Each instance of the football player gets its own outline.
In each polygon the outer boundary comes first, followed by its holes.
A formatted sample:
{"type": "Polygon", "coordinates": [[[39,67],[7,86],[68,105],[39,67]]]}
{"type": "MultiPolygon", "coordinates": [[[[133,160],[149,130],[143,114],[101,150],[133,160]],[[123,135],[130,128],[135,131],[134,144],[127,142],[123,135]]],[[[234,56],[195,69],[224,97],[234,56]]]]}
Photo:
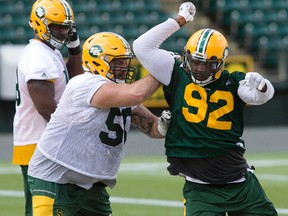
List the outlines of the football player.
{"type": "Polygon", "coordinates": [[[35,34],[35,38],[31,39],[28,44],[24,49],[18,62],[16,91],[17,95],[16,102],[16,112],[14,118],[14,122],[13,137],[14,141],[13,164],[21,165],[24,183],[24,190],[26,202],[25,205],[25,216],[32,216],[32,205],[31,194],[27,182],[27,174],[28,164],[36,146],[45,127],[56,107],[67,83],[68,79],[83,72],[81,61],[81,50],[79,38],[76,32],[74,16],[71,6],[64,0],[37,0],[32,7],[30,19],[29,23],[35,34]],[[69,54],[68,63],[65,62],[62,55],[59,50],[66,46],[68,47],[69,54]]]}
{"type": "Polygon", "coordinates": [[[107,216],[112,214],[109,197],[105,187],[114,187],[121,160],[124,156],[124,149],[128,131],[132,125],[147,135],[153,138],[163,138],[169,125],[170,113],[165,111],[159,119],[141,104],[157,90],[160,84],[153,76],[149,75],[132,83],[137,68],[131,66],[131,61],[134,56],[128,43],[124,38],[117,34],[109,32],[102,32],[93,35],[86,40],[82,49],[82,59],[85,73],[75,77],[70,80],[57,107],[40,140],[29,164],[28,176],[33,198],[33,212],[34,216],[52,215],[57,216],[59,212],[63,215],[88,215],[107,216]],[[99,202],[103,203],[100,207],[99,202]]]}
{"type": "Polygon", "coordinates": [[[171,175],[179,175],[185,178],[183,193],[185,200],[185,216],[223,216],[227,213],[231,216],[245,216],[258,215],[275,216],[277,213],[272,203],[267,197],[253,170],[249,166],[244,156],[245,148],[244,142],[241,138],[243,131],[243,111],[246,105],[260,105],[265,103],[273,97],[274,89],[271,83],[257,72],[237,72],[230,73],[224,69],[225,61],[228,55],[228,44],[226,38],[217,30],[208,28],[197,31],[189,38],[184,49],[183,61],[173,57],[168,51],[158,48],[164,41],[183,26],[194,19],[196,9],[192,2],[184,2],[180,7],[178,15],[175,19],[171,18],[149,30],[134,41],[133,47],[136,56],[145,68],[164,85],[164,95],[170,107],[172,116],[165,140],[167,160],[170,164],[168,168],[171,175]]]}

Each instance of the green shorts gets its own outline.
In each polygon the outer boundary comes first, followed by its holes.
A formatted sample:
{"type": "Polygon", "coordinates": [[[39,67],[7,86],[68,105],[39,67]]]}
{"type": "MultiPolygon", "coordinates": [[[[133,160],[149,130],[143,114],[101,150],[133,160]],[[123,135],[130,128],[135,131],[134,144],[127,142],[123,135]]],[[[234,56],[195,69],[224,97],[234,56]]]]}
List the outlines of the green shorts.
{"type": "Polygon", "coordinates": [[[32,216],[32,198],[28,184],[28,174],[27,176],[28,169],[28,165],[21,165],[21,169],[23,178],[24,193],[25,199],[25,216],[32,216]]]}
{"type": "Polygon", "coordinates": [[[185,208],[186,216],[225,216],[227,212],[229,216],[276,216],[278,215],[271,201],[267,197],[261,185],[254,174],[250,172],[247,172],[246,177],[246,181],[241,183],[237,183],[229,184],[221,186],[197,184],[186,180],[183,190],[183,194],[186,201],[185,208]]]}
{"type": "Polygon", "coordinates": [[[87,190],[76,185],[70,184],[59,184],[42,180],[28,176],[28,181],[32,195],[33,211],[33,216],[44,216],[42,215],[51,216],[72,216],[76,215],[95,216],[109,216],[112,212],[110,203],[109,199],[110,197],[106,190],[105,186],[101,183],[95,183],[91,189],[87,190]]]}

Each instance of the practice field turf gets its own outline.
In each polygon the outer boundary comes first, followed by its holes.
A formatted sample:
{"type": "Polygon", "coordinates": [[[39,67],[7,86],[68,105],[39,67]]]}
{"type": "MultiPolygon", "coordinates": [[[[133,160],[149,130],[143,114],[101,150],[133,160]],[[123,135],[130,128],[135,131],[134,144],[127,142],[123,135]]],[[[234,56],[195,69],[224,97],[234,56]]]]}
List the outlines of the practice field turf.
{"type": "MultiPolygon", "coordinates": [[[[121,166],[118,178],[118,182],[114,189],[108,190],[111,196],[113,212],[113,216],[169,216],[183,216],[182,192],[183,178],[169,176],[166,170],[167,163],[164,156],[154,157],[129,157],[125,158],[121,166]]],[[[268,196],[274,203],[279,213],[279,216],[288,216],[288,151],[283,153],[247,154],[246,157],[250,165],[256,166],[256,174],[266,190],[268,196]]],[[[23,211],[24,207],[24,199],[22,189],[22,177],[18,166],[14,166],[6,162],[0,162],[0,216],[15,216],[24,215],[23,211]]]]}

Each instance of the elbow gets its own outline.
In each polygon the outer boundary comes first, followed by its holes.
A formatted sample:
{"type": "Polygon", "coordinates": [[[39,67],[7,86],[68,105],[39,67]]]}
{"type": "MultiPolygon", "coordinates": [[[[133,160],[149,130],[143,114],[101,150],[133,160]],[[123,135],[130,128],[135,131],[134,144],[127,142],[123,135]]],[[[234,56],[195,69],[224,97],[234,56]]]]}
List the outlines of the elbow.
{"type": "Polygon", "coordinates": [[[143,103],[148,97],[144,94],[140,94],[142,93],[135,95],[134,96],[135,100],[133,101],[135,101],[135,105],[137,105],[143,103]]]}
{"type": "Polygon", "coordinates": [[[51,117],[51,113],[43,111],[44,112],[39,111],[41,112],[38,111],[39,114],[48,122],[49,122],[51,117]]]}
{"type": "Polygon", "coordinates": [[[133,106],[138,105],[144,102],[148,97],[147,92],[131,91],[127,97],[125,97],[130,99],[128,100],[132,102],[133,103],[129,105],[133,106]]]}

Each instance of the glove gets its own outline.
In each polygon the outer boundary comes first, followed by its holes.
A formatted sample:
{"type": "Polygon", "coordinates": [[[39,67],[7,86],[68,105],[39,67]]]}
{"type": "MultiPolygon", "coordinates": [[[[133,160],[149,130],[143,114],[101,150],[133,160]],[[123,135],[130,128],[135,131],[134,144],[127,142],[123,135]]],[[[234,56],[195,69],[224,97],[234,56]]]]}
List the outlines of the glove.
{"type": "Polygon", "coordinates": [[[242,85],[246,85],[244,86],[249,87],[249,90],[256,89],[260,91],[262,90],[266,83],[265,79],[258,73],[256,72],[248,72],[245,77],[245,79],[240,81],[239,84],[242,85]]]}
{"type": "Polygon", "coordinates": [[[161,115],[158,119],[158,130],[159,132],[162,136],[166,136],[166,133],[170,124],[171,118],[171,112],[168,110],[164,110],[161,115]]]}
{"type": "Polygon", "coordinates": [[[78,37],[77,31],[75,26],[74,25],[69,33],[68,37],[69,41],[67,44],[69,54],[74,55],[80,54],[81,53],[80,42],[79,35],[78,37]]]}
{"type": "Polygon", "coordinates": [[[176,52],[168,51],[175,60],[180,60],[181,58],[180,54],[176,52]]]}
{"type": "Polygon", "coordinates": [[[195,13],[196,13],[196,9],[193,3],[191,2],[185,2],[180,5],[178,16],[179,15],[185,18],[186,22],[188,22],[193,21],[195,13]]]}

